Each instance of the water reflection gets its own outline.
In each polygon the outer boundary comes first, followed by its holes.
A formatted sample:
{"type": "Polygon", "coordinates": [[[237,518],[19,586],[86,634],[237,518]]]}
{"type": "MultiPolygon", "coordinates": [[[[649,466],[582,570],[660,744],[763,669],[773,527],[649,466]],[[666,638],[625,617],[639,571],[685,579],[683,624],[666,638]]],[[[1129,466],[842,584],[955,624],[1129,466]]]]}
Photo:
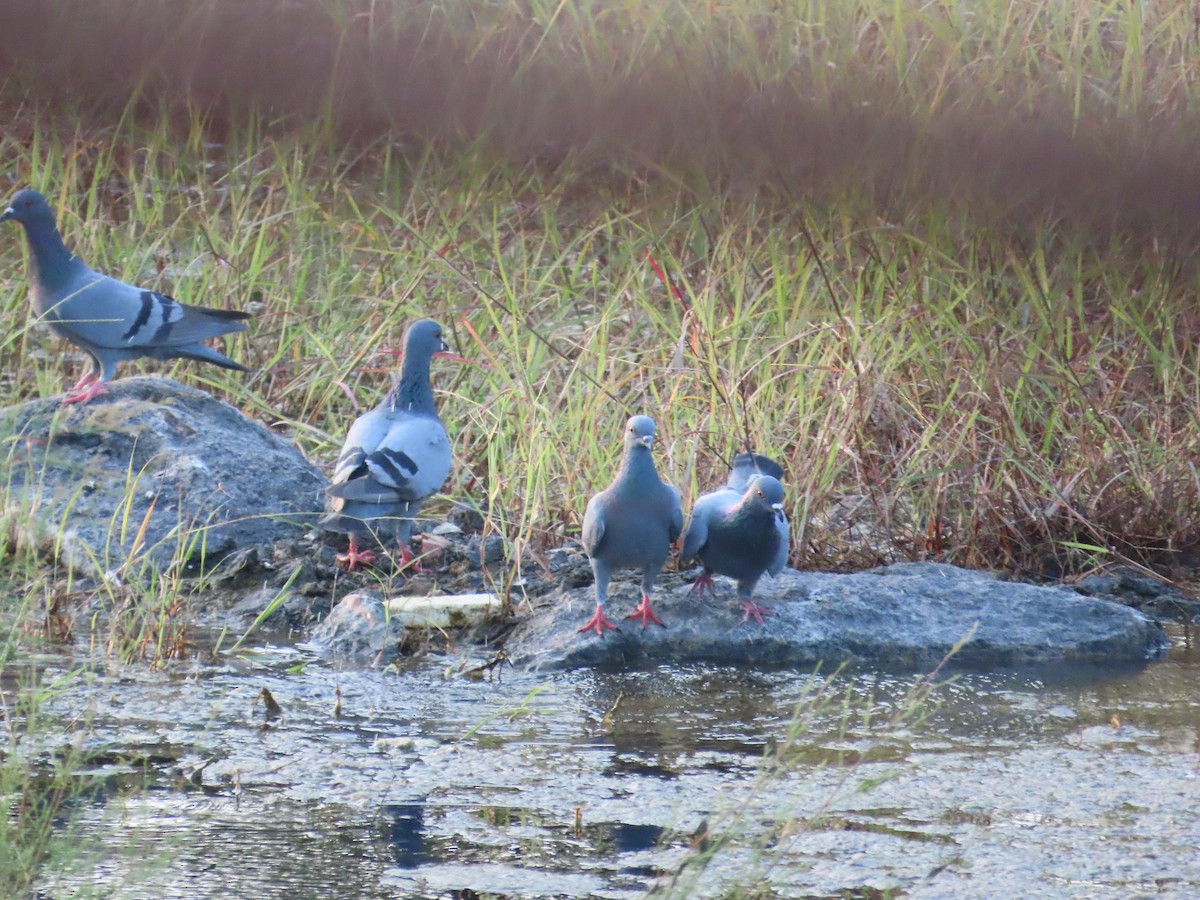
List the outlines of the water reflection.
{"type": "Polygon", "coordinates": [[[429,861],[424,841],[424,828],[425,806],[422,802],[412,804],[384,804],[380,810],[380,817],[387,823],[386,838],[392,861],[398,867],[413,869],[429,861]]]}

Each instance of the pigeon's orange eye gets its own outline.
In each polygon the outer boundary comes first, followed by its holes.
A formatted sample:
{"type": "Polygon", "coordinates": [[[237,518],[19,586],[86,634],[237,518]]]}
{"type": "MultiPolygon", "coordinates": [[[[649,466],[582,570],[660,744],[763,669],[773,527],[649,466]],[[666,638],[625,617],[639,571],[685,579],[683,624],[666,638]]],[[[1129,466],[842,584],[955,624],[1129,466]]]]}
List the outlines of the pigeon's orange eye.
{"type": "Polygon", "coordinates": [[[763,492],[764,491],[759,490],[758,492],[757,490],[757,494],[759,497],[763,497],[765,496],[763,492]]]}

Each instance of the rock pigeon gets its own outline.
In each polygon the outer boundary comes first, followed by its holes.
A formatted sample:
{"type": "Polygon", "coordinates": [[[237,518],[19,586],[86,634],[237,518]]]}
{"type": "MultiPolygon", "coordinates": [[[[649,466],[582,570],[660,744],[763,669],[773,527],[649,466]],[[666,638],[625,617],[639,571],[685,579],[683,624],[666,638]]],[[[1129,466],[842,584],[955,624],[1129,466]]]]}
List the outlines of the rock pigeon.
{"type": "Polygon", "coordinates": [[[655,422],[646,415],[636,415],[628,420],[624,441],[624,455],[617,475],[609,487],[592,497],[587,506],[582,527],[582,541],[595,577],[597,603],[594,615],[579,631],[593,631],[601,637],[605,629],[617,629],[603,614],[612,570],[622,568],[640,568],[643,574],[641,603],[628,618],[640,619],[644,628],[650,623],[663,624],[651,610],[649,594],[674,542],[683,529],[683,515],[678,491],[660,480],[651,455],[655,433],[655,422]]]}
{"type": "Polygon", "coordinates": [[[376,561],[373,552],[357,548],[358,537],[393,532],[401,545],[401,568],[413,566],[410,544],[412,524],[424,500],[439,490],[450,472],[452,458],[449,439],[437,411],[430,376],[431,360],[436,356],[467,361],[450,353],[439,323],[423,319],[412,324],[406,331],[401,376],[378,407],[358,417],[349,429],[327,493],[327,514],[319,524],[326,530],[350,535],[349,552],[336,558],[350,569],[376,561]]]}
{"type": "Polygon", "coordinates": [[[66,249],[47,200],[35,190],[20,190],[0,216],[0,222],[14,220],[24,227],[30,251],[29,264],[30,293],[37,313],[57,334],[90,353],[94,367],[64,396],[63,403],[86,402],[105,392],[104,384],[115,376],[118,362],[144,356],[159,359],[178,357],[199,360],[241,371],[250,371],[201,341],[246,329],[248,313],[188,306],[163,294],[142,289],[91,270],[82,260],[66,249]]]}
{"type": "Polygon", "coordinates": [[[712,590],[714,572],[737,580],[737,590],[744,609],[744,620],[752,617],[763,625],[763,616],[775,613],[751,601],[751,595],[758,581],[765,572],[776,576],[786,564],[789,547],[789,528],[783,509],[784,489],[778,478],[770,474],[755,474],[754,468],[783,471],[769,459],[743,454],[736,459],[728,484],[699,498],[695,503],[684,539],[681,559],[699,558],[705,568],[691,589],[702,593],[712,590]]]}

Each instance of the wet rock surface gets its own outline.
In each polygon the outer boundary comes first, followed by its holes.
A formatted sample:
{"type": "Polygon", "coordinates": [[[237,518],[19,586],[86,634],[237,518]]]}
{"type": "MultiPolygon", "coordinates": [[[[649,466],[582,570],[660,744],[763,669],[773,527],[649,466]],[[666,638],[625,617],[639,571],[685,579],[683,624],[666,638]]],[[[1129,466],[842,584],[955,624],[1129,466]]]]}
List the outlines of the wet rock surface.
{"type": "Polygon", "coordinates": [[[93,575],[119,569],[133,553],[165,568],[174,559],[185,560],[187,569],[211,568],[234,555],[267,552],[278,541],[299,536],[311,527],[322,508],[325,479],[288,441],[206,393],[164,378],[141,376],[112,381],[106,394],[84,405],[61,406],[58,398],[36,400],[0,411],[0,436],[5,453],[0,457],[8,517],[28,539],[45,543],[59,539],[58,557],[76,570],[93,575]]]}
{"type": "Polygon", "coordinates": [[[273,560],[217,578],[226,596],[238,596],[237,584],[260,584],[227,608],[245,628],[277,598],[283,597],[266,621],[310,633],[322,655],[346,665],[382,666],[404,655],[457,645],[481,644],[490,652],[501,646],[515,664],[534,668],[609,667],[643,668],[665,663],[709,662],[752,667],[807,667],[853,660],[896,669],[932,668],[974,627],[975,633],[954,657],[957,664],[976,668],[1045,662],[1143,662],[1158,655],[1166,640],[1161,628],[1144,613],[1172,604],[1164,618],[1177,618],[1175,604],[1195,603],[1167,585],[1147,579],[1139,596],[1117,594],[1107,576],[1069,586],[1003,581],[987,573],[932,563],[900,564],[852,574],[786,571],[779,579],[762,579],[755,600],[777,611],[764,625],[744,621],[731,581],[719,580],[717,595],[702,599],[688,593],[699,568],[661,575],[654,606],[669,628],[645,628],[622,619],[636,604],[636,581],[616,581],[608,615],[622,627],[602,640],[576,632],[595,604],[589,563],[576,545],[555,548],[521,563],[514,581],[511,547],[493,535],[487,538],[425,522],[417,529],[437,552],[425,558],[426,573],[397,572],[384,555],[378,568],[347,574],[333,564],[334,549],[310,538],[280,543],[273,560]],[[510,600],[511,612],[481,628],[445,631],[380,624],[374,604],[393,597],[481,592],[493,592],[510,600]]]}
{"type": "MultiPolygon", "coordinates": [[[[908,669],[932,668],[963,639],[954,663],[970,667],[1003,666],[1052,661],[1142,661],[1156,657],[1167,648],[1167,637],[1155,622],[1138,611],[1106,600],[1085,597],[1069,589],[1000,581],[989,574],[935,563],[908,563],[852,574],[803,573],[788,569],[779,578],[760,581],[754,599],[777,612],[762,625],[743,619],[731,582],[719,580],[716,596],[702,599],[671,579],[665,579],[654,606],[667,628],[645,628],[628,621],[602,639],[576,632],[595,604],[591,589],[566,590],[554,603],[521,623],[507,642],[507,653],[516,665],[545,668],[602,667],[643,667],[682,662],[703,662],[760,667],[838,665],[847,660],[908,669]]],[[[634,588],[618,584],[611,593],[609,617],[617,621],[635,607],[634,588]]]]}
{"type": "Polygon", "coordinates": [[[1091,574],[1080,579],[1072,585],[1073,590],[1085,596],[1101,598],[1133,607],[1151,616],[1188,621],[1200,621],[1200,600],[1188,596],[1178,588],[1146,573],[1128,568],[1118,567],[1108,572],[1091,574]]]}
{"type": "Polygon", "coordinates": [[[347,594],[312,631],[309,645],[323,655],[330,656],[352,665],[377,665],[389,663],[395,656],[404,637],[404,626],[389,617],[383,596],[378,592],[364,589],[347,594]]]}

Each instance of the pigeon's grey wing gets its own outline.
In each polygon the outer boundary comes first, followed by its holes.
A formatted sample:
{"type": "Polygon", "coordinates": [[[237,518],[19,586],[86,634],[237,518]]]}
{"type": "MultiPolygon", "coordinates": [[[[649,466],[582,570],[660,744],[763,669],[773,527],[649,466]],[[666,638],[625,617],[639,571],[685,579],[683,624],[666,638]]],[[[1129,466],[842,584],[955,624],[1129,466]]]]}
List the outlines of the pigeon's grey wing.
{"type": "Polygon", "coordinates": [[[332,477],[332,483],[336,485],[367,474],[365,463],[368,455],[376,450],[387,435],[392,422],[383,409],[376,408],[358,417],[352,424],[347,434],[332,477]]]}
{"type": "Polygon", "coordinates": [[[678,490],[672,486],[667,486],[670,493],[672,500],[668,530],[669,542],[673,544],[680,536],[683,530],[684,520],[681,502],[680,494],[678,490]]]}
{"type": "Polygon", "coordinates": [[[606,529],[604,510],[604,502],[601,495],[597,494],[590,499],[586,508],[581,533],[581,541],[584,549],[590,558],[595,556],[600,550],[606,529]]]}
{"type": "Polygon", "coordinates": [[[402,502],[420,502],[437,491],[448,476],[452,460],[448,438],[440,422],[435,418],[409,415],[396,418],[380,408],[360,416],[351,426],[327,493],[331,497],[355,501],[382,504],[402,502]]]}
{"type": "Polygon", "coordinates": [[[377,448],[366,456],[365,463],[371,478],[377,483],[393,490],[397,500],[421,501],[438,491],[446,481],[452,465],[452,452],[445,429],[437,418],[425,416],[409,416],[394,422],[377,448]]]}
{"type": "Polygon", "coordinates": [[[381,483],[367,472],[359,476],[338,484],[331,484],[326,490],[327,497],[335,501],[330,508],[337,507],[336,500],[377,505],[392,505],[403,502],[403,499],[395,488],[381,483]]]}
{"type": "Polygon", "coordinates": [[[786,565],[790,549],[790,533],[788,521],[782,511],[777,511],[775,526],[780,539],[775,555],[769,563],[767,570],[773,577],[778,575],[786,565]]]}
{"type": "Polygon", "coordinates": [[[246,313],[185,306],[166,295],[138,288],[88,270],[85,276],[74,279],[69,289],[54,300],[44,312],[45,318],[55,324],[70,337],[78,338],[84,344],[102,348],[125,349],[184,346],[246,328],[246,313]]]}
{"type": "Polygon", "coordinates": [[[700,497],[693,506],[690,519],[684,534],[683,545],[681,552],[681,560],[686,561],[696,556],[707,541],[708,537],[709,519],[712,513],[719,508],[721,498],[714,493],[700,497]]]}

